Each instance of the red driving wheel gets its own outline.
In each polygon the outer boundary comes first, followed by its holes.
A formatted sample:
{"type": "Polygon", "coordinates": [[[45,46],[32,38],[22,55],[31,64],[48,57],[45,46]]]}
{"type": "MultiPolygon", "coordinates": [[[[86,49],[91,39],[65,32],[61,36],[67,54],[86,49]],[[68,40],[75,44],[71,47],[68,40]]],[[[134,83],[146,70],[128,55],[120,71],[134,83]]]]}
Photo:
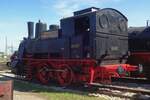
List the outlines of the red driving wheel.
{"type": "Polygon", "coordinates": [[[49,66],[45,64],[46,65],[44,65],[40,67],[38,67],[37,72],[37,79],[43,84],[48,84],[49,80],[50,80],[49,73],[49,66]]]}
{"type": "Polygon", "coordinates": [[[60,85],[62,86],[66,86],[70,85],[73,80],[73,73],[72,69],[68,66],[62,66],[60,70],[62,71],[58,72],[57,73],[57,79],[60,85]]]}

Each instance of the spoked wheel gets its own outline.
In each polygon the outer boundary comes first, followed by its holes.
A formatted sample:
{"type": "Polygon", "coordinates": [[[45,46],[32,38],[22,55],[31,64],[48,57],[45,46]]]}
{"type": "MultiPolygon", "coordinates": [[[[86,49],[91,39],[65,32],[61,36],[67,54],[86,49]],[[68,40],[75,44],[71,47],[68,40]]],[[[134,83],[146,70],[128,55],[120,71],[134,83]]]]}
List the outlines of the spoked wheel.
{"type": "Polygon", "coordinates": [[[48,65],[44,65],[42,66],[37,69],[37,79],[43,84],[48,84],[48,83],[50,79],[49,74],[49,66],[48,65]]]}
{"type": "Polygon", "coordinates": [[[62,66],[60,70],[62,71],[57,72],[57,79],[60,85],[63,86],[67,86],[71,84],[73,80],[73,73],[72,69],[68,66],[62,66]]]}

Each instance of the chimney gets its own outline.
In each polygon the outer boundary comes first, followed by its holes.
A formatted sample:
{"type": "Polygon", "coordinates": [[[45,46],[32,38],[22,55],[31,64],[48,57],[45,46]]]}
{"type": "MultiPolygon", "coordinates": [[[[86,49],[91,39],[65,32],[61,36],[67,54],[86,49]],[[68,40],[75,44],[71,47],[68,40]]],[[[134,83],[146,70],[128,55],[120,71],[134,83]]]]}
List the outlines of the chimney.
{"type": "Polygon", "coordinates": [[[27,23],[28,27],[28,38],[30,39],[34,38],[34,22],[29,22],[27,23]]]}
{"type": "Polygon", "coordinates": [[[147,20],[146,22],[146,26],[149,27],[149,22],[150,20],[147,20]]]}

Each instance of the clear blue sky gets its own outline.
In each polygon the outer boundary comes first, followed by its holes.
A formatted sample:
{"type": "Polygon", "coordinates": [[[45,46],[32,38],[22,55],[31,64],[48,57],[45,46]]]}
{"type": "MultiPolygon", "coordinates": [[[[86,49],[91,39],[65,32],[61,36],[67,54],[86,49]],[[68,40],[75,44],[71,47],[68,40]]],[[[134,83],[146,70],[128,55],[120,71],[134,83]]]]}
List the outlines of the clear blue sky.
{"type": "Polygon", "coordinates": [[[5,37],[7,37],[8,41],[8,45],[14,44],[12,45],[16,48],[17,48],[19,43],[22,38],[27,36],[27,29],[26,22],[28,21],[32,21],[36,22],[40,19],[48,24],[59,24],[59,22],[60,18],[72,15],[73,11],[93,6],[101,8],[114,8],[118,10],[124,14],[128,18],[129,22],[129,26],[145,26],[146,24],[146,20],[150,18],[150,0],[0,0],[0,51],[4,51],[5,45],[5,37]]]}

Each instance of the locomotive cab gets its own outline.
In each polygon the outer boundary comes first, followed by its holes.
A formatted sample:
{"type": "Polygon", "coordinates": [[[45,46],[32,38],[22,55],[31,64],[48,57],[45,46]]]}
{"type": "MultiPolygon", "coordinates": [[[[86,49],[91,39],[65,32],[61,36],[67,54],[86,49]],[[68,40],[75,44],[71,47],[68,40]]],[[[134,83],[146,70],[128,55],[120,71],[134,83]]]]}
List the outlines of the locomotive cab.
{"type": "Polygon", "coordinates": [[[126,17],[118,11],[110,8],[103,9],[93,8],[93,7],[87,9],[75,12],[74,11],[74,16],[72,17],[65,18],[61,20],[62,36],[71,38],[71,53],[70,53],[72,58],[89,58],[96,59],[100,62],[106,61],[107,64],[109,59],[116,61],[118,61],[114,63],[117,63],[122,60],[127,56],[128,48],[128,40],[127,25],[127,21],[128,21],[126,17]],[[91,10],[94,9],[96,10],[91,10]]]}

